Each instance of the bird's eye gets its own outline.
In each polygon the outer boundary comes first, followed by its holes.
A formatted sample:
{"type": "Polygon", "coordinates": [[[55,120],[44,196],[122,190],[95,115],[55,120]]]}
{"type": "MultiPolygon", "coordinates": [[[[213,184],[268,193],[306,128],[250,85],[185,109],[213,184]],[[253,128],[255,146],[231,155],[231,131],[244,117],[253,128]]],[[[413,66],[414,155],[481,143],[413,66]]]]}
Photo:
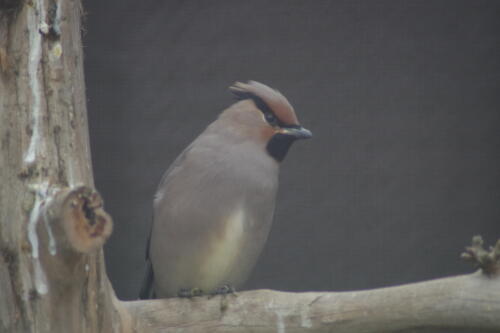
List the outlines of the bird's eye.
{"type": "Polygon", "coordinates": [[[271,125],[277,125],[277,119],[274,114],[270,113],[266,113],[265,116],[266,121],[271,125]]]}

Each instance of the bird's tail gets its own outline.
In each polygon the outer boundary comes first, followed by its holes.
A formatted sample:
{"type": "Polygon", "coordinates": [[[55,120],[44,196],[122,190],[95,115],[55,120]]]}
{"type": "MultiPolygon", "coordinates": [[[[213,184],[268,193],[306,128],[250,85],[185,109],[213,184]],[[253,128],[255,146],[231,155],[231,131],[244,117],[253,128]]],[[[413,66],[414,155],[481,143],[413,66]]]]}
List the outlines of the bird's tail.
{"type": "Polygon", "coordinates": [[[154,273],[152,267],[151,261],[148,259],[146,262],[146,271],[143,280],[140,292],[139,293],[139,299],[151,299],[155,298],[153,287],[154,273]]]}

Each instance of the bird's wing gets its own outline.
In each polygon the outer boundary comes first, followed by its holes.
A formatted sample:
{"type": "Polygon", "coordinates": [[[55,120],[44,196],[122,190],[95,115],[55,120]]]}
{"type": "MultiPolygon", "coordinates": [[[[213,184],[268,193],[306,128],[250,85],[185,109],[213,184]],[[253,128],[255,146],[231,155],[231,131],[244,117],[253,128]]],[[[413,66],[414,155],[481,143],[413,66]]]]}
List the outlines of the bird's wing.
{"type": "MultiPolygon", "coordinates": [[[[149,258],[147,258],[146,263],[146,271],[143,280],[141,288],[139,294],[139,299],[151,299],[155,298],[154,295],[153,289],[154,273],[153,271],[151,262],[149,258]]],[[[149,244],[149,241],[150,237],[149,237],[148,242],[149,244]]]]}
{"type": "MultiPolygon", "coordinates": [[[[145,255],[146,263],[146,268],[141,287],[139,294],[139,299],[154,299],[155,297],[153,287],[154,277],[154,273],[151,262],[150,258],[149,251],[151,240],[151,235],[153,227],[153,223],[151,223],[150,228],[149,234],[147,239],[145,255]]],[[[180,165],[184,159],[187,152],[192,148],[192,143],[180,154],[163,175],[159,183],[158,188],[161,188],[166,181],[171,171],[180,165]]],[[[154,215],[152,220],[154,223],[154,215]]]]}

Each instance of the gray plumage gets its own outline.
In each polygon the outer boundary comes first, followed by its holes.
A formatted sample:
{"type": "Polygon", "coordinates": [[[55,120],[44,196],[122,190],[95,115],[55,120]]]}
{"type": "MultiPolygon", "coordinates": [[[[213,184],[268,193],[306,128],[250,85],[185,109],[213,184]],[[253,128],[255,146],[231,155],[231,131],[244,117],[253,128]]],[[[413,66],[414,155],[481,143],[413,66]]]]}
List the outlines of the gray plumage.
{"type": "Polygon", "coordinates": [[[267,239],[273,216],[278,185],[279,163],[278,153],[284,156],[294,139],[311,137],[310,132],[299,126],[293,108],[281,94],[262,84],[252,81],[247,84],[237,83],[231,89],[240,100],[227,109],[185,149],[164,174],[154,199],[154,217],[148,248],[148,267],[140,297],[144,298],[157,297],[175,297],[180,289],[199,288],[209,293],[226,284],[238,288],[246,281],[267,239]]]}

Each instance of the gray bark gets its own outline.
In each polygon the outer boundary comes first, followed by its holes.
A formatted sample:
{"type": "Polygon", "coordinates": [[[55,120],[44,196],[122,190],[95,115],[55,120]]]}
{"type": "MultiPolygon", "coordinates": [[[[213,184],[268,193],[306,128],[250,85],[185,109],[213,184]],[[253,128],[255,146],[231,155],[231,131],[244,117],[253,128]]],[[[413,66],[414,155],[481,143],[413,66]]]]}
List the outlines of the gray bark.
{"type": "Polygon", "coordinates": [[[0,1],[0,332],[280,332],[391,332],[404,329],[441,327],[482,328],[500,330],[500,282],[498,276],[498,259],[500,251],[486,252],[478,242],[465,255],[481,265],[481,270],[474,274],[396,287],[368,291],[337,293],[284,293],[273,291],[253,291],[223,297],[124,302],[117,300],[105,272],[102,246],[112,230],[112,220],[103,209],[102,200],[94,189],[88,135],[81,44],[81,8],[78,0],[42,0],[20,1],[0,1]]]}
{"type": "Polygon", "coordinates": [[[500,331],[500,279],[487,277],[481,271],[474,274],[446,278],[412,284],[364,291],[320,293],[316,292],[302,293],[288,293],[266,290],[262,290],[242,293],[237,296],[229,295],[224,298],[182,300],[174,299],[128,302],[126,306],[136,319],[135,326],[138,332],[285,332],[315,332],[356,333],[394,332],[422,328],[433,329],[454,328],[485,329],[500,331]]]}
{"type": "MultiPolygon", "coordinates": [[[[55,206],[66,197],[58,196],[66,189],[84,185],[93,189],[93,182],[88,135],[81,43],[81,9],[79,1],[34,0],[21,2],[11,8],[0,8],[1,31],[0,46],[2,68],[0,75],[0,236],[0,332],[111,332],[113,325],[113,292],[104,271],[102,250],[83,252],[70,244],[72,240],[66,236],[63,226],[55,223],[61,219],[51,219],[49,206],[55,206]]],[[[77,202],[79,211],[85,213],[98,208],[89,207],[91,192],[77,202]]],[[[95,222],[92,218],[73,225],[82,228],[95,222]]],[[[84,240],[90,230],[80,230],[84,240]]],[[[112,223],[107,220],[108,229],[112,223]]]]}

